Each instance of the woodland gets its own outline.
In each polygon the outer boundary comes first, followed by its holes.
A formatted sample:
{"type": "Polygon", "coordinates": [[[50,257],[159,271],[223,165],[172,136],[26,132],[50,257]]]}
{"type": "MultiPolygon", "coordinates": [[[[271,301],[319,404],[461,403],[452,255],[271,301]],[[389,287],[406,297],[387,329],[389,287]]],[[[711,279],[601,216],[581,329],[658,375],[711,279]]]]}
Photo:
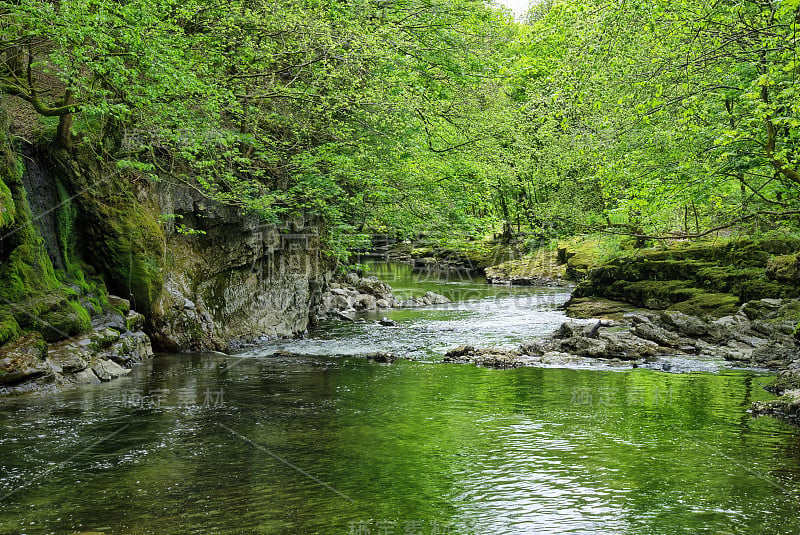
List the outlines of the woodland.
{"type": "Polygon", "coordinates": [[[66,1],[16,0],[0,5],[1,90],[6,104],[22,110],[28,125],[17,133],[26,143],[89,148],[95,156],[143,179],[186,181],[209,197],[272,221],[293,213],[325,220],[325,243],[331,254],[342,258],[377,232],[404,239],[422,235],[432,242],[477,241],[489,234],[522,240],[531,247],[565,236],[595,232],[635,236],[638,243],[729,233],[794,232],[800,223],[800,108],[797,53],[798,0],[641,1],[549,0],[533,3],[523,21],[515,20],[506,8],[476,0],[278,0],[274,1],[74,0],[66,1]]]}

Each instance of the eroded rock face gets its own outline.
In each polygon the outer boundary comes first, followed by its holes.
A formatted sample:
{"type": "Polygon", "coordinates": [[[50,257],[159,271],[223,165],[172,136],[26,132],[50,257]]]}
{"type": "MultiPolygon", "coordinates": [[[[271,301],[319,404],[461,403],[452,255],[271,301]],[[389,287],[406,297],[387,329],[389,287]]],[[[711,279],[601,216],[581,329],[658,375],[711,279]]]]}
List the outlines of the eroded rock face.
{"type": "Polygon", "coordinates": [[[224,351],[242,342],[265,336],[291,335],[305,331],[316,316],[323,288],[329,276],[329,267],[321,252],[319,224],[299,218],[269,225],[256,216],[243,215],[239,209],[212,203],[190,189],[160,187],[157,192],[161,212],[181,215],[182,224],[200,233],[189,235],[178,234],[174,228],[168,228],[167,252],[173,262],[165,262],[163,291],[155,302],[148,321],[154,344],[160,349],[171,351],[191,351],[209,349],[224,351]]]}

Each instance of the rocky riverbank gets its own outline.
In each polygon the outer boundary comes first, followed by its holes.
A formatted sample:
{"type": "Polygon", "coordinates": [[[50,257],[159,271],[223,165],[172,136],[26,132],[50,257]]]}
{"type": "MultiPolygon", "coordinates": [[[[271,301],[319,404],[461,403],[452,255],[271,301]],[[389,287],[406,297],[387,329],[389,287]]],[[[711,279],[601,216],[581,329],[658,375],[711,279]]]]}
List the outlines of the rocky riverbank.
{"type": "Polygon", "coordinates": [[[448,298],[430,291],[421,296],[416,296],[401,300],[395,296],[391,287],[376,277],[372,276],[363,277],[356,273],[350,273],[345,276],[329,284],[326,290],[322,294],[317,312],[317,319],[342,319],[348,321],[354,321],[358,312],[367,312],[397,308],[424,306],[435,304],[446,304],[452,302],[448,298]]]}
{"type": "Polygon", "coordinates": [[[111,295],[108,300],[116,306],[110,305],[101,313],[92,318],[92,328],[87,332],[48,344],[40,332],[30,332],[0,348],[0,394],[18,393],[77,384],[99,383],[129,374],[131,365],[152,358],[153,353],[149,337],[143,331],[145,316],[130,310],[128,301],[111,295]]]}
{"type": "Polygon", "coordinates": [[[575,363],[574,357],[606,361],[627,362],[644,365],[659,361],[664,363],[663,369],[668,369],[669,358],[698,356],[721,357],[742,367],[782,370],[800,370],[800,343],[795,336],[795,321],[787,319],[800,311],[800,299],[763,299],[746,303],[733,314],[714,320],[708,320],[674,311],[641,311],[624,315],[621,321],[601,320],[590,323],[566,322],[554,333],[543,340],[529,342],[512,351],[494,348],[475,348],[465,346],[449,351],[445,357],[445,362],[472,362],[479,365],[493,367],[515,367],[542,363],[552,364],[560,361],[575,363]]]}
{"type": "Polygon", "coordinates": [[[321,221],[295,216],[269,222],[253,213],[243,214],[241,208],[208,199],[195,185],[168,175],[147,177],[132,169],[121,170],[114,161],[104,161],[85,143],[70,149],[22,145],[4,108],[0,110],[0,356],[0,392],[33,390],[72,383],[105,380],[127,373],[125,366],[152,355],[151,343],[156,350],[176,352],[230,349],[263,337],[290,336],[305,332],[315,317],[321,293],[331,275],[332,263],[325,257],[320,243],[321,221]]]}

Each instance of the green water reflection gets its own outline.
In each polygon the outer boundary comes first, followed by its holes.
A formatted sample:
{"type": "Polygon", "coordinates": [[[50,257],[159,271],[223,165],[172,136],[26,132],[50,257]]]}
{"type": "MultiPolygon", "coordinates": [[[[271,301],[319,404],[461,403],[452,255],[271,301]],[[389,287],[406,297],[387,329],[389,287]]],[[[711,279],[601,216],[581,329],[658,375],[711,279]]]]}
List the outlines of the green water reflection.
{"type": "Polygon", "coordinates": [[[619,372],[549,369],[488,370],[467,366],[401,362],[389,367],[353,358],[237,358],[214,355],[165,356],[135,370],[130,378],[78,391],[4,400],[0,408],[2,487],[0,533],[69,533],[87,531],[114,533],[262,533],[319,534],[433,532],[491,534],[569,533],[800,533],[797,505],[800,477],[798,429],[772,419],[753,419],[744,412],[752,400],[770,398],[759,385],[770,378],[749,372],[713,374],[669,374],[645,370],[619,372]]]}

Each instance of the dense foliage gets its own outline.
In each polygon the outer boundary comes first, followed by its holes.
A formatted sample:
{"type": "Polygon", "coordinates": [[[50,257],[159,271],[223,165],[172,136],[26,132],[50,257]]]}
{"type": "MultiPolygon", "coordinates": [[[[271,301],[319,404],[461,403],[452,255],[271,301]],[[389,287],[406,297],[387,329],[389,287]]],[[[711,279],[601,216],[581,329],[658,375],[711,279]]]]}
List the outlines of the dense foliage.
{"type": "Polygon", "coordinates": [[[330,248],[342,254],[369,232],[441,236],[527,233],[537,238],[601,228],[647,236],[703,234],[717,227],[777,220],[796,227],[800,181],[798,162],[799,115],[797,46],[800,0],[668,1],[547,0],[533,3],[525,23],[516,23],[501,9],[478,0],[263,0],[253,1],[93,0],[8,0],[0,2],[0,41],[3,57],[0,86],[7,97],[26,101],[50,124],[58,146],[87,145],[121,169],[157,180],[179,180],[203,189],[208,195],[273,219],[290,212],[326,220],[330,248]]]}
{"type": "Polygon", "coordinates": [[[693,235],[742,222],[755,223],[748,229],[757,231],[759,219],[784,221],[797,214],[800,119],[797,80],[797,28],[800,18],[797,1],[673,1],[647,0],[639,2],[549,2],[532,13],[531,25],[525,35],[516,85],[521,100],[537,119],[528,143],[544,149],[536,152],[540,160],[532,168],[532,185],[553,184],[554,180],[594,192],[606,227],[641,234],[693,235]]]}

